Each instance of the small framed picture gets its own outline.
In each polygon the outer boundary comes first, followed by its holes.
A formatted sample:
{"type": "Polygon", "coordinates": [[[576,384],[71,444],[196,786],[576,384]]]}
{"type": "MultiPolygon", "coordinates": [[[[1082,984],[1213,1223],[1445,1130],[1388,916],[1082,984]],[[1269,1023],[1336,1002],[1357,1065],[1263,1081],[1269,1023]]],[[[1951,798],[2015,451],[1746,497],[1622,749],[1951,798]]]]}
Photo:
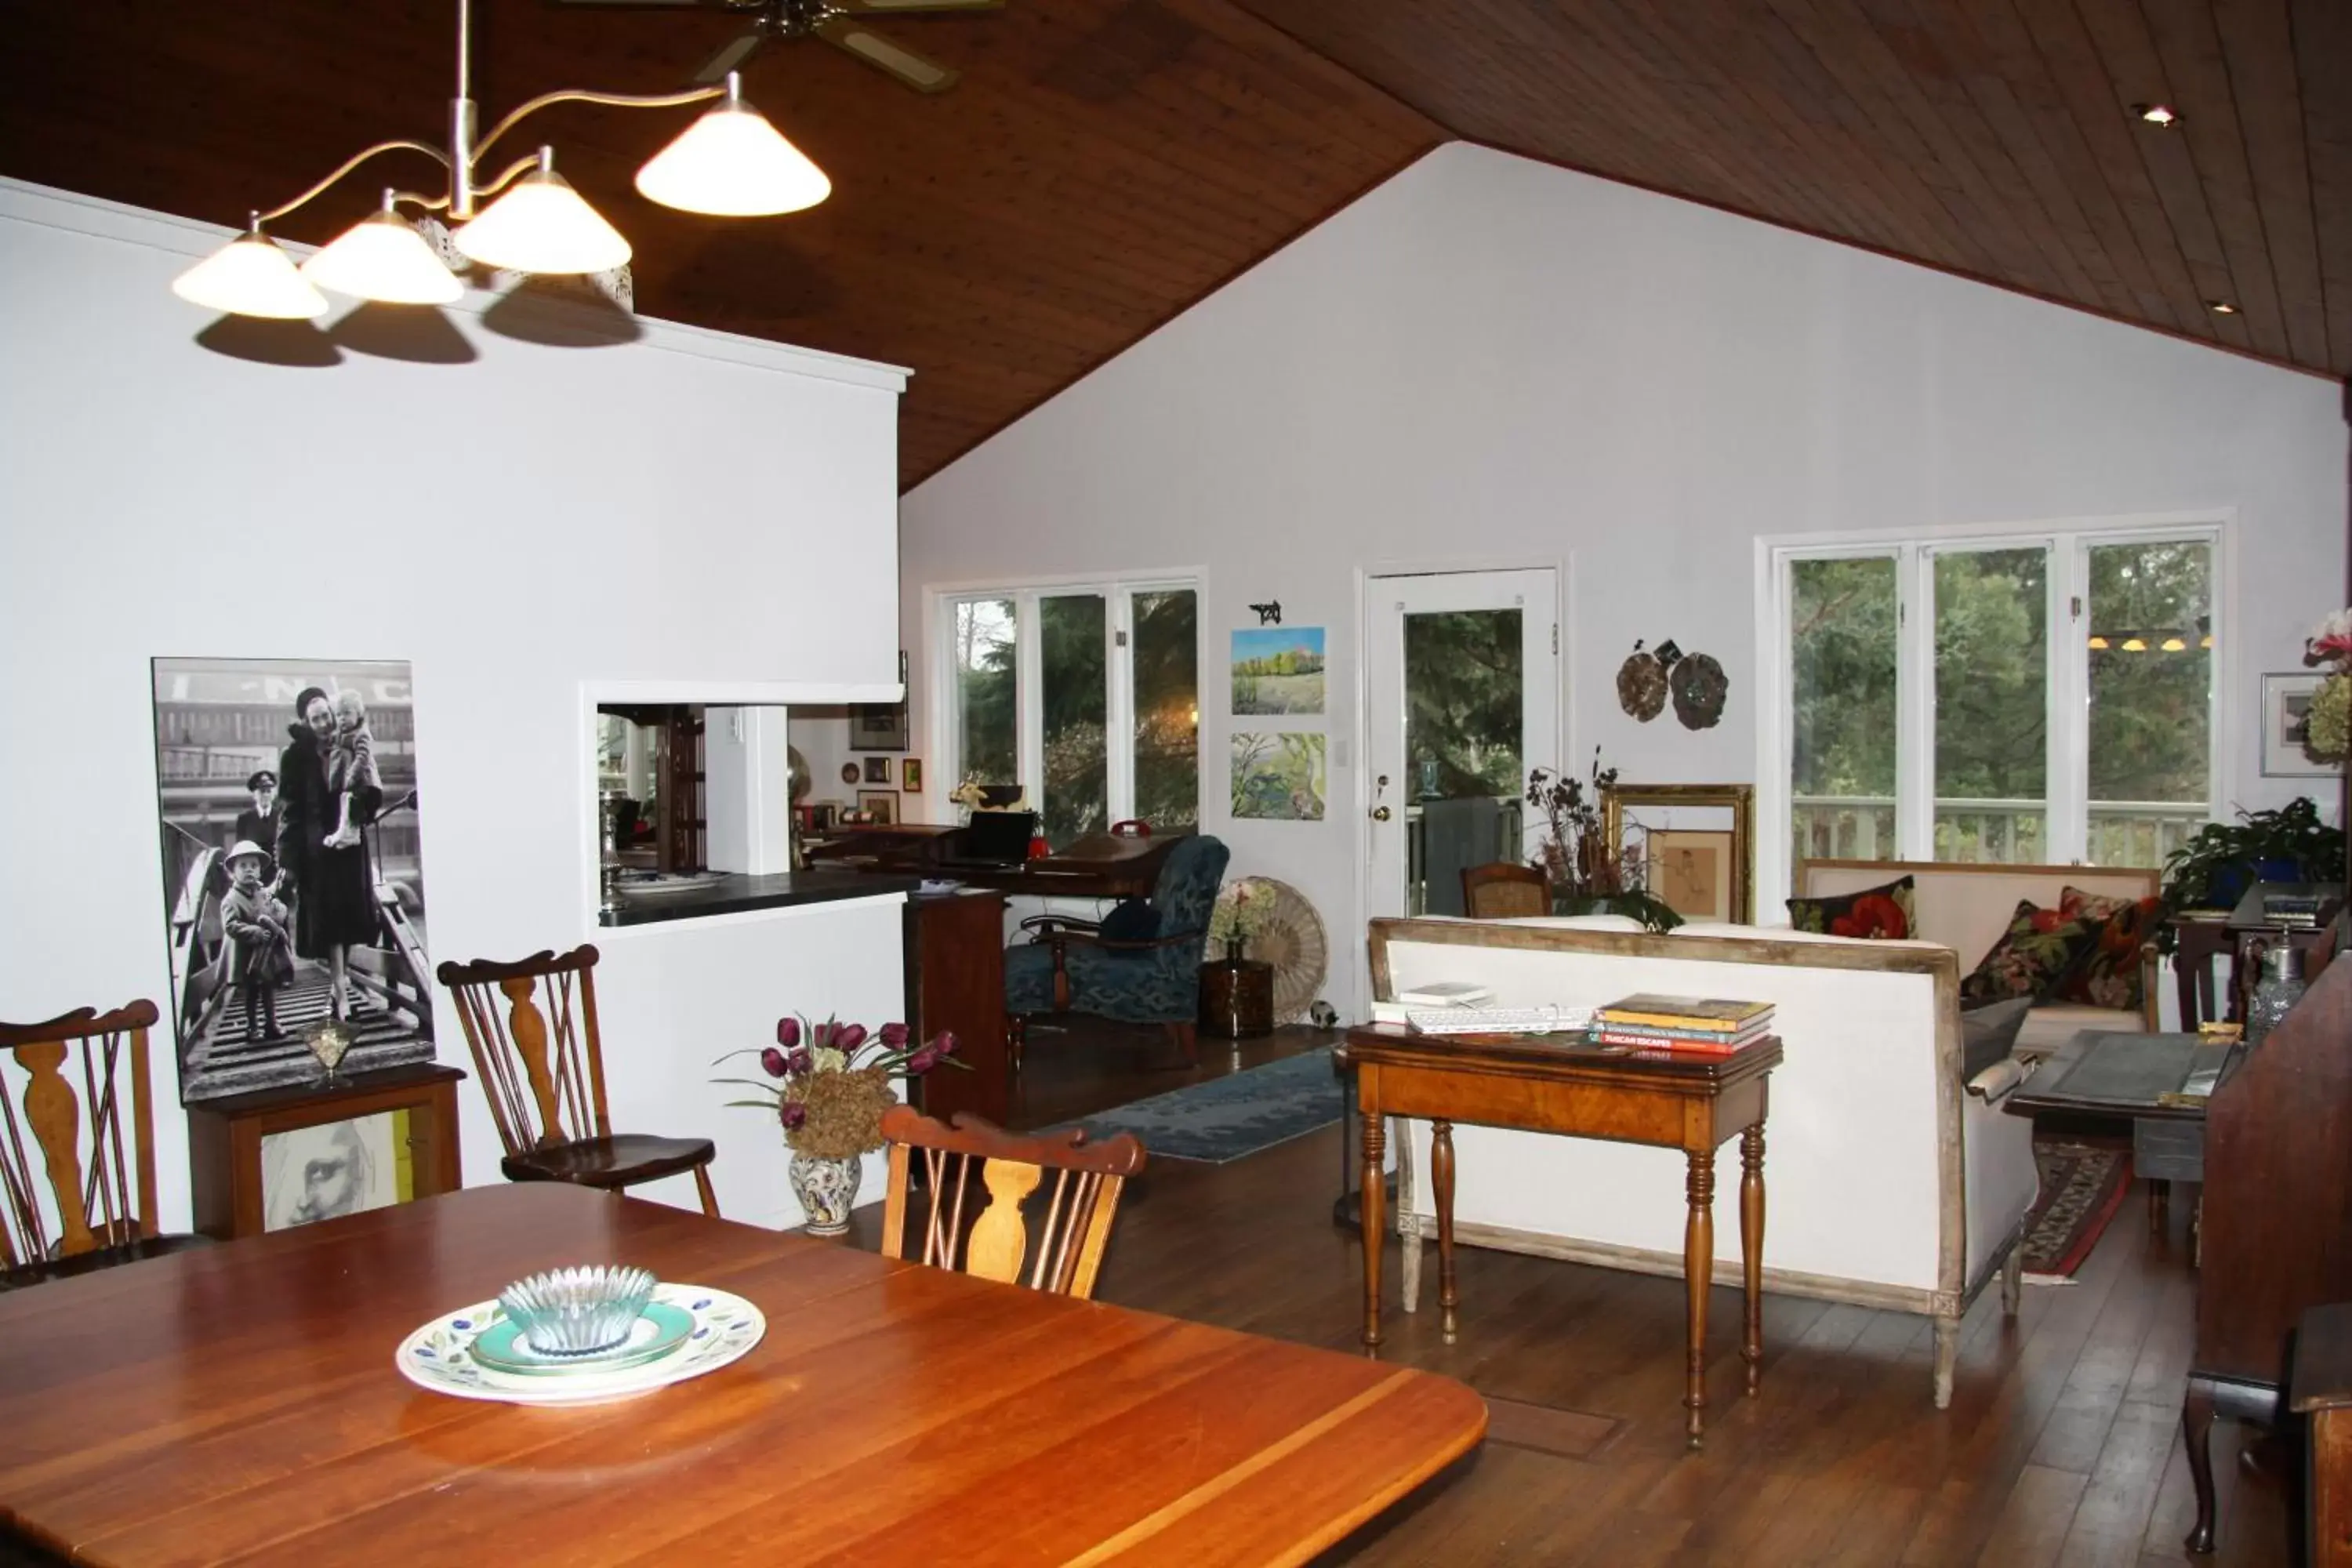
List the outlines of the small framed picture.
{"type": "Polygon", "coordinates": [[[2326,677],[2319,672],[2266,673],[2263,679],[2263,731],[2261,773],[2266,777],[2304,777],[2334,776],[2344,771],[2341,762],[2320,761],[2306,751],[2311,701],[2326,677]]]}
{"type": "Polygon", "coordinates": [[[408,1110],[397,1110],[266,1133],[259,1140],[263,1229],[272,1231],[386,1206],[414,1196],[410,1170],[399,1158],[407,1141],[408,1110]]]}
{"type": "Polygon", "coordinates": [[[1720,922],[1731,921],[1734,911],[1734,835],[1730,830],[1653,829],[1646,832],[1641,852],[1645,864],[1647,891],[1685,919],[1720,922]]]}
{"type": "Polygon", "coordinates": [[[863,783],[872,785],[888,785],[891,782],[891,759],[884,756],[868,756],[863,759],[863,783]]]}
{"type": "Polygon", "coordinates": [[[850,748],[858,751],[906,752],[910,744],[908,705],[903,701],[895,703],[870,703],[850,705],[850,748]]]}
{"type": "Polygon", "coordinates": [[[922,764],[920,760],[910,757],[903,760],[900,765],[902,792],[908,794],[920,794],[922,789],[922,764]]]}
{"type": "Polygon", "coordinates": [[[887,826],[898,824],[898,792],[888,790],[861,790],[857,795],[857,808],[867,815],[872,823],[887,826]]]}

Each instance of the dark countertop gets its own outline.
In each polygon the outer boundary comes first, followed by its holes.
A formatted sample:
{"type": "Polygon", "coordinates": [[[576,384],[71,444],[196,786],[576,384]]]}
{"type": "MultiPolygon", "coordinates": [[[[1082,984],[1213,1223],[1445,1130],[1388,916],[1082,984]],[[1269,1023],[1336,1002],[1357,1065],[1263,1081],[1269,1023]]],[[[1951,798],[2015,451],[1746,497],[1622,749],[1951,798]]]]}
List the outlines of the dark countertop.
{"type": "Polygon", "coordinates": [[[607,927],[630,927],[693,918],[908,893],[919,888],[919,878],[852,871],[818,869],[762,875],[729,874],[711,886],[693,890],[625,897],[618,914],[599,915],[599,924],[607,927]]]}

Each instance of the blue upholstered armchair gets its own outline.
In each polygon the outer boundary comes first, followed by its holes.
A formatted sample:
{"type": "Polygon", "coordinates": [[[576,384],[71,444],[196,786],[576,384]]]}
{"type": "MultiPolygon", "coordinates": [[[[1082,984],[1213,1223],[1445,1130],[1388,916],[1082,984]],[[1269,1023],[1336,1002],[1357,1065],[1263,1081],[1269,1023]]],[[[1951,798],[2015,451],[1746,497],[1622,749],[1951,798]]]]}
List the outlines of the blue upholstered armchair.
{"type": "Polygon", "coordinates": [[[1033,940],[1009,947],[1005,954],[1005,994],[1016,1070],[1028,1014],[1076,1011],[1124,1021],[1163,1024],[1190,1065],[1197,1059],[1198,986],[1209,919],[1230,856],[1227,847],[1214,837],[1193,835],[1180,840],[1162,865],[1150,900],[1139,910],[1126,905],[1100,923],[1042,915],[1022,922],[1033,940]]]}

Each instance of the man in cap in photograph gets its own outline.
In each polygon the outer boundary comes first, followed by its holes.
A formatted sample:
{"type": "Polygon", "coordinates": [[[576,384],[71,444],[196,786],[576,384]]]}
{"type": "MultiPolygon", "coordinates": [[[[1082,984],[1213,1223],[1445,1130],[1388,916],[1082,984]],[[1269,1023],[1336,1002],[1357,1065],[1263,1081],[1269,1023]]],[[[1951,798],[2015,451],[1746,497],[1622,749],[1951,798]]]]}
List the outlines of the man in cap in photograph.
{"type": "Polygon", "coordinates": [[[268,853],[278,840],[280,815],[277,799],[278,779],[276,773],[265,768],[250,773],[244,785],[252,796],[252,807],[237,813],[232,842],[249,842],[264,849],[265,857],[262,881],[274,884],[278,874],[274,855],[268,853]]]}

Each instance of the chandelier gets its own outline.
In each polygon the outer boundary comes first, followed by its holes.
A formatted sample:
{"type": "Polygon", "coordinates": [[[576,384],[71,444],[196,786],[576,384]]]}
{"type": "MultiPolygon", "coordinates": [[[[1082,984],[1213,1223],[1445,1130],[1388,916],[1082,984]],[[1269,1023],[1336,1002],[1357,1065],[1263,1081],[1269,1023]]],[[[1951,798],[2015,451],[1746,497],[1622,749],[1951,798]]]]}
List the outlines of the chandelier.
{"type": "Polygon", "coordinates": [[[679,210],[726,216],[766,216],[802,210],[824,200],[831,189],[826,175],[742,99],[739,76],[730,71],[722,83],[662,95],[626,95],[581,89],[550,91],[520,105],[479,138],[470,79],[471,0],[457,0],[456,76],[446,148],[407,139],[381,142],[355,154],[314,185],[278,207],[252,212],[246,233],[173,281],[173,292],[192,303],[228,313],[281,319],[314,319],[331,308],[321,288],[374,302],[445,305],[462,297],[463,284],[435,246],[400,210],[404,205],[446,216],[457,252],[482,267],[537,274],[597,273],[621,266],[632,257],[630,244],[556,172],[552,148],[543,145],[485,180],[479,173],[490,151],[524,119],[552,104],[577,101],[614,107],[659,109],[710,101],[712,106],[640,169],[635,183],[645,197],[679,210]],[[446,191],[429,195],[386,186],[377,211],[299,265],[266,233],[266,226],[301,208],[374,157],[397,151],[425,154],[445,166],[446,191]]]}

